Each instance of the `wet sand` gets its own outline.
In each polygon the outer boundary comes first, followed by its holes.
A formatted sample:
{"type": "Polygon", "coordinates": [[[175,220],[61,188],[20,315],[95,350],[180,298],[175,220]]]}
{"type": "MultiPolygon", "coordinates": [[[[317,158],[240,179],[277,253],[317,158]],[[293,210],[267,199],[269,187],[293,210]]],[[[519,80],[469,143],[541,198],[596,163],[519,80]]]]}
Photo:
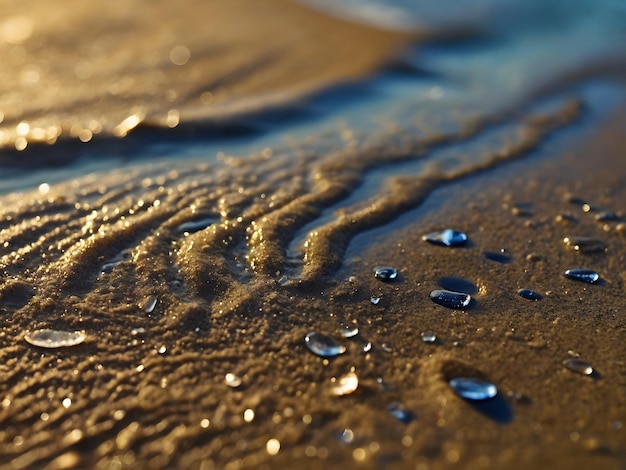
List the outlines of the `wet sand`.
{"type": "Polygon", "coordinates": [[[7,12],[0,43],[4,66],[0,78],[0,158],[19,164],[21,149],[41,143],[98,141],[105,144],[111,136],[122,137],[139,125],[175,128],[181,123],[191,129],[195,120],[202,130],[216,120],[222,127],[230,119],[294,102],[324,88],[354,81],[376,70],[399,48],[418,35],[383,31],[334,19],[285,0],[212,2],[196,1],[186,4],[184,9],[166,2],[152,3],[149,9],[140,4],[120,4],[102,1],[90,4],[69,0],[56,10],[39,1],[21,2],[19,10],[7,12]],[[29,125],[25,130],[17,127],[22,121],[29,125]]]}
{"type": "MultiPolygon", "coordinates": [[[[165,161],[88,175],[32,191],[0,195],[0,313],[1,317],[0,464],[8,468],[420,468],[620,468],[626,460],[626,372],[623,354],[623,310],[626,240],[620,221],[597,222],[594,217],[603,210],[621,213],[626,194],[625,109],[607,111],[603,100],[554,76],[554,95],[492,93],[506,105],[455,108],[453,121],[437,128],[430,108],[398,112],[395,117],[380,116],[376,133],[349,127],[331,135],[312,134],[241,156],[227,154],[201,163],[165,161]],[[476,284],[475,302],[465,311],[448,310],[428,298],[442,276],[461,276],[476,284]],[[456,397],[446,381],[459,375],[488,379],[498,387],[498,397],[480,406],[456,397]],[[46,351],[24,341],[25,332],[41,328],[86,332],[85,344],[46,351]],[[344,355],[326,360],[308,352],[303,338],[310,330],[330,335],[348,347],[344,355]],[[424,243],[422,234],[449,227],[466,231],[471,241],[466,248],[445,248],[424,243]],[[586,255],[568,250],[562,240],[566,236],[596,236],[609,246],[605,253],[586,255]],[[590,286],[563,278],[564,269],[587,266],[600,272],[602,282],[590,286]],[[355,394],[339,397],[331,394],[337,378],[354,370],[360,382],[355,394]],[[566,370],[561,362],[575,354],[598,370],[591,378],[566,370]],[[378,265],[396,266],[401,277],[388,285],[374,278],[372,268],[378,265]],[[505,250],[513,260],[501,265],[483,258],[483,252],[505,250]],[[391,415],[387,408],[396,402],[411,413],[407,424],[391,415]],[[536,289],[544,298],[534,303],[516,295],[519,288],[536,289]],[[345,325],[357,324],[359,335],[343,339],[338,331],[345,325]],[[423,343],[420,334],[430,330],[438,336],[436,344],[423,343]],[[572,197],[592,205],[586,213],[572,197]]],[[[353,50],[337,47],[337,57],[321,68],[300,68],[299,26],[276,71],[288,83],[246,74],[234,99],[285,90],[309,91],[363,76],[386,63],[408,36],[343,23],[275,1],[260,24],[274,25],[270,9],[281,7],[281,17],[328,31],[328,39],[316,42],[316,54],[330,54],[342,33],[362,46],[362,61],[346,62],[353,50]],[[289,63],[303,72],[288,79],[289,63]]],[[[207,3],[224,14],[241,15],[243,4],[207,3]]],[[[249,46],[268,31],[259,26],[241,33],[249,46]]],[[[54,106],[91,117],[85,108],[62,100],[54,106]]],[[[102,111],[125,116],[132,98],[102,111]]],[[[156,101],[154,116],[169,106],[156,101]]],[[[623,74],[609,77],[623,85],[623,74]]],[[[23,155],[38,157],[31,147],[23,155]]]]}

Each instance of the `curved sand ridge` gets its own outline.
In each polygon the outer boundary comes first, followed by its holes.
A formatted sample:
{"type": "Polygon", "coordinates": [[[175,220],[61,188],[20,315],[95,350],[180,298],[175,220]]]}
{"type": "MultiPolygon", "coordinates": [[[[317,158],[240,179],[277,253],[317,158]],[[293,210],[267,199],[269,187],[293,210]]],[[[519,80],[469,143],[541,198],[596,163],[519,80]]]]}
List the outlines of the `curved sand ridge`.
{"type": "MultiPolygon", "coordinates": [[[[223,463],[239,457],[254,465],[269,458],[263,447],[269,431],[263,423],[287,409],[322,415],[324,406],[294,398],[317,382],[308,371],[300,371],[303,335],[329,313],[325,291],[330,288],[341,299],[355,288],[328,278],[340,265],[349,240],[356,234],[389,221],[417,205],[436,187],[525,155],[558,127],[571,123],[581,111],[578,101],[565,100],[548,114],[524,113],[513,119],[497,116],[467,123],[464,131],[417,141],[399,136],[384,139],[397,143],[384,149],[374,144],[321,155],[307,146],[275,153],[268,151],[242,159],[226,156],[221,163],[168,170],[163,166],[87,177],[50,188],[50,192],[3,196],[1,201],[0,262],[5,275],[0,286],[0,304],[6,323],[3,335],[11,344],[3,349],[5,407],[2,420],[11,424],[3,449],[4,459],[21,468],[57,457],[61,465],[104,465],[123,456],[158,466],[191,465],[205,459],[223,463]],[[477,141],[473,155],[456,162],[432,162],[428,170],[390,180],[383,193],[343,209],[341,216],[310,231],[301,247],[301,260],[285,257],[300,228],[318,218],[324,210],[350,196],[368,172],[400,162],[427,160],[431,148],[477,141]],[[45,327],[85,331],[88,341],[74,350],[42,354],[21,340],[22,331],[45,327]],[[215,221],[206,228],[190,234],[181,232],[181,224],[207,219],[215,221]],[[242,390],[230,390],[222,379],[230,371],[243,377],[242,390]],[[481,143],[482,131],[509,120],[498,137],[481,143]],[[244,409],[254,409],[258,420],[250,426],[241,420],[244,409]],[[282,287],[278,281],[285,272],[293,279],[282,287]],[[201,415],[210,420],[209,428],[201,427],[201,415]],[[152,299],[158,300],[153,311],[145,312],[152,299]]],[[[318,439],[304,422],[289,418],[278,435],[285,449],[301,440],[318,439]]],[[[382,361],[353,358],[349,362],[359,365],[364,379],[375,375],[382,361]]],[[[337,368],[347,367],[347,360],[335,362],[337,368]]]]}

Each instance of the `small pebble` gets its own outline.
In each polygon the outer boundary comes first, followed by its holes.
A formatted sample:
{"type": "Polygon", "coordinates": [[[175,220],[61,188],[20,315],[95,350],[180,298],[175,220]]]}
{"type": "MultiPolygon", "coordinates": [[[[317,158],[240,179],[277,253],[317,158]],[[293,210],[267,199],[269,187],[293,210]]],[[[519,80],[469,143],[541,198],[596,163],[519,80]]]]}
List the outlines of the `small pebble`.
{"type": "Polygon", "coordinates": [[[529,300],[538,301],[542,299],[542,295],[530,289],[520,289],[517,294],[524,298],[529,300]]]}
{"type": "Polygon", "coordinates": [[[476,401],[489,399],[495,397],[497,393],[497,389],[495,385],[486,381],[476,378],[468,378],[462,377],[460,378],[455,378],[449,381],[449,385],[457,394],[463,398],[476,401]]]}
{"type": "Polygon", "coordinates": [[[593,374],[594,370],[592,366],[588,363],[580,359],[576,358],[571,358],[564,361],[563,364],[566,368],[572,371],[576,372],[580,374],[589,376],[589,375],[593,374]]]}
{"type": "Polygon", "coordinates": [[[31,332],[27,332],[24,337],[25,341],[32,345],[44,348],[58,348],[75,346],[83,343],[86,337],[84,333],[76,331],[72,332],[49,329],[41,329],[31,332]]]}
{"type": "Polygon", "coordinates": [[[608,247],[606,243],[601,240],[595,238],[587,237],[575,236],[570,237],[566,237],[562,240],[568,248],[575,251],[585,254],[601,253],[606,251],[608,247]]]}
{"type": "Polygon", "coordinates": [[[462,293],[445,290],[434,290],[430,293],[430,297],[432,301],[440,305],[448,308],[457,309],[463,308],[469,306],[472,298],[469,294],[462,293]]]}
{"type": "Polygon", "coordinates": [[[572,269],[568,269],[564,274],[567,278],[578,281],[586,283],[593,284],[597,282],[600,278],[599,274],[592,270],[584,268],[576,268],[572,269]]]}
{"type": "Polygon", "coordinates": [[[398,273],[396,269],[392,267],[386,266],[378,266],[374,268],[374,274],[375,278],[388,282],[397,279],[398,273]]]}
{"type": "Polygon", "coordinates": [[[305,343],[310,351],[315,354],[322,357],[334,357],[342,354],[346,351],[346,347],[340,344],[332,338],[328,336],[315,332],[310,332],[305,337],[305,343]]]}
{"type": "Polygon", "coordinates": [[[463,232],[456,230],[450,229],[446,229],[439,232],[433,232],[422,236],[422,240],[429,242],[433,244],[451,247],[460,246],[467,244],[468,239],[467,235],[463,232]]]}

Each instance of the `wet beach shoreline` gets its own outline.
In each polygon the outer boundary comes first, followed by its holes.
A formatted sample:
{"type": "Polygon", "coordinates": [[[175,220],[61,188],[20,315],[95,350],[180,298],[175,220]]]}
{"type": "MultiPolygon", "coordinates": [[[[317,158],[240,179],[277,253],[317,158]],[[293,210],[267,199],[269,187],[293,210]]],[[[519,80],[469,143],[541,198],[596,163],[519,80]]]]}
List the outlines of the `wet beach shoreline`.
{"type": "Polygon", "coordinates": [[[7,60],[0,101],[0,361],[4,379],[0,390],[1,468],[420,468],[621,468],[626,461],[626,365],[623,358],[626,239],[625,82],[623,8],[579,2],[579,10],[510,1],[508,9],[485,2],[468,3],[468,22],[419,5],[399,16],[395,2],[375,2],[356,10],[345,1],[336,12],[287,1],[196,2],[182,13],[161,2],[142,16],[138,5],[89,7],[67,0],[65,17],[32,0],[16,11],[9,7],[0,34],[0,51],[7,60]],[[458,248],[428,243],[423,236],[444,229],[462,230],[469,239],[458,248]],[[457,378],[481,379],[485,400],[463,399],[450,383],[457,378]],[[589,284],[563,276],[572,268],[592,269],[600,278],[589,284]],[[396,268],[388,282],[375,277],[376,266],[396,268]],[[460,291],[447,307],[434,290],[460,291]],[[520,289],[532,289],[538,300],[521,297],[520,289]],[[410,23],[421,15],[433,24],[410,23]]]}

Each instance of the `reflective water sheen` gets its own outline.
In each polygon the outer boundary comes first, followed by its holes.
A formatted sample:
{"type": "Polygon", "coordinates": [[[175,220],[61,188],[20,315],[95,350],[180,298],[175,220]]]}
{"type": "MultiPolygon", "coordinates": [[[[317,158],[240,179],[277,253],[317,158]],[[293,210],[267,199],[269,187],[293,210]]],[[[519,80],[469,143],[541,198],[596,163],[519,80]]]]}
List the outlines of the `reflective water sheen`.
{"type": "Polygon", "coordinates": [[[484,400],[492,398],[497,395],[497,389],[495,385],[489,382],[476,378],[470,378],[463,377],[459,378],[455,378],[449,381],[450,386],[460,397],[470,400],[484,400]]]}

